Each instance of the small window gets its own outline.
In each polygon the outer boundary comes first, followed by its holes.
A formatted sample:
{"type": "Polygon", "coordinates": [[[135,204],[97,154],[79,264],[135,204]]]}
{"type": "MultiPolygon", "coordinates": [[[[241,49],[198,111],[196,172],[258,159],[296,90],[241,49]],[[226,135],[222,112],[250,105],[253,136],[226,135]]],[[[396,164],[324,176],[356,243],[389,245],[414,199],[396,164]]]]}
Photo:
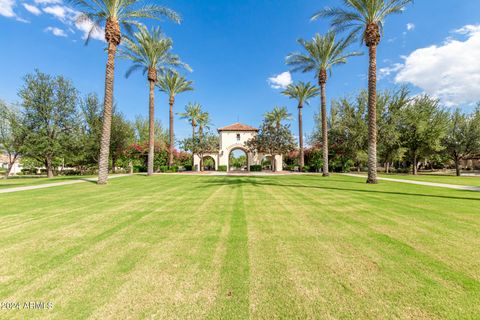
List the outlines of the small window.
{"type": "Polygon", "coordinates": [[[237,137],[237,141],[240,141],[240,134],[237,134],[236,137],[237,137]]]}

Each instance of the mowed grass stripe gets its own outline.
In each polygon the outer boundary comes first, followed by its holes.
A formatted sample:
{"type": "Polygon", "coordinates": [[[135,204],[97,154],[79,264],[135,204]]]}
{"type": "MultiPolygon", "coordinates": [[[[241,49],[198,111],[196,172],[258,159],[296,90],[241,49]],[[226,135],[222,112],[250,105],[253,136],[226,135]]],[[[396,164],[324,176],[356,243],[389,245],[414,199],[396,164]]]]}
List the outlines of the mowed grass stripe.
{"type": "Polygon", "coordinates": [[[1,214],[0,245],[3,254],[0,266],[0,289],[12,294],[0,298],[20,300],[41,299],[56,302],[54,310],[42,312],[1,313],[0,318],[99,319],[156,318],[160,319],[295,318],[357,319],[362,318],[403,319],[475,319],[480,312],[479,280],[480,215],[478,209],[480,194],[460,191],[386,182],[373,187],[354,177],[333,176],[327,179],[316,176],[244,177],[162,176],[113,179],[107,187],[83,184],[62,187],[1,196],[5,203],[20,203],[5,207],[1,214]],[[30,281],[19,286],[15,279],[30,281]]]}

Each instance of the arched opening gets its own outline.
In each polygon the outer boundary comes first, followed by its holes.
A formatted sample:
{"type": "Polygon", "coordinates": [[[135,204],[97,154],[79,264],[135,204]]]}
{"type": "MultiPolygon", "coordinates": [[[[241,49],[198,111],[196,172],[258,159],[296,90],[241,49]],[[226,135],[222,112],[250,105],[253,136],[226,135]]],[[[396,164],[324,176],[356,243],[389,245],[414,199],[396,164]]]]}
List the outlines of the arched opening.
{"type": "Polygon", "coordinates": [[[264,156],[261,162],[262,168],[262,170],[270,171],[274,171],[273,170],[272,156],[268,155],[269,156],[264,156]]]}
{"type": "Polygon", "coordinates": [[[229,154],[229,166],[228,164],[229,171],[239,171],[241,172],[248,171],[248,155],[246,151],[242,149],[238,148],[231,150],[229,154]]]}
{"type": "Polygon", "coordinates": [[[211,156],[204,156],[203,159],[203,170],[206,171],[215,171],[215,159],[211,156]]]}

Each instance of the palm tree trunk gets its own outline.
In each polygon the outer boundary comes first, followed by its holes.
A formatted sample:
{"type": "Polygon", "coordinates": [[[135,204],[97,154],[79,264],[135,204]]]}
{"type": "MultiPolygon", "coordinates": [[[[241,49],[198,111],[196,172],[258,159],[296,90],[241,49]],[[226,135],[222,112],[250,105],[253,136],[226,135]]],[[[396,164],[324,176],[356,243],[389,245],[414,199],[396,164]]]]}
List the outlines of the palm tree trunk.
{"type": "Polygon", "coordinates": [[[173,166],[173,162],[174,142],[174,116],[173,111],[174,101],[174,97],[172,96],[171,95],[169,103],[170,107],[169,112],[169,133],[170,137],[169,156],[169,166],[173,166]]]}
{"type": "Polygon", "coordinates": [[[147,175],[151,176],[154,172],[154,145],[155,141],[154,140],[155,132],[154,109],[154,92],[155,82],[151,80],[149,82],[150,87],[149,98],[149,147],[148,158],[147,171],[147,175]]]}
{"type": "Polygon", "coordinates": [[[196,126],[192,125],[192,170],[195,170],[194,165],[195,148],[195,127],[196,126]]]}
{"type": "Polygon", "coordinates": [[[303,119],[302,112],[303,106],[299,105],[298,108],[298,112],[299,132],[299,149],[300,147],[299,153],[300,171],[303,172],[304,162],[304,158],[303,139],[303,119]]]}
{"type": "MultiPolygon", "coordinates": [[[[328,147],[328,128],[327,123],[326,100],[326,81],[320,81],[321,97],[321,110],[322,132],[322,138],[323,160],[323,176],[325,177],[329,176],[329,170],[328,147]]],[[[326,71],[325,76],[326,78],[326,71]]]]}
{"type": "Polygon", "coordinates": [[[370,45],[369,48],[369,61],[368,98],[368,176],[367,183],[372,184],[377,184],[377,131],[376,120],[377,116],[376,107],[376,51],[377,48],[376,45],[370,45]]]}
{"type": "Polygon", "coordinates": [[[102,134],[100,144],[99,169],[98,184],[106,184],[108,177],[109,155],[111,130],[112,114],[114,79],[115,55],[118,46],[113,43],[108,43],[108,58],[106,66],[105,87],[102,134]]]}

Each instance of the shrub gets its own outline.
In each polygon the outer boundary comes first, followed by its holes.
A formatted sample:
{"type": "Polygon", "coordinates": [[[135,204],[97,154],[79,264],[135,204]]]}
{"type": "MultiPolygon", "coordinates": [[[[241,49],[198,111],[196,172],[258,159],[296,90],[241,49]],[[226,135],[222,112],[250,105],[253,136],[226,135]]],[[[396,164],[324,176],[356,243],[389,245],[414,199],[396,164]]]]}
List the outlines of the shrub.
{"type": "Polygon", "coordinates": [[[171,167],[164,165],[159,167],[159,171],[163,173],[173,173],[178,172],[178,166],[171,166],[171,167]]]}
{"type": "Polygon", "coordinates": [[[311,172],[311,167],[307,165],[304,165],[303,170],[303,172],[311,172]]]}
{"type": "Polygon", "coordinates": [[[72,176],[81,175],[81,172],[76,170],[71,170],[72,169],[68,170],[65,170],[60,173],[63,175],[68,176],[72,176]]]}
{"type": "Polygon", "coordinates": [[[185,172],[186,171],[192,171],[192,165],[188,164],[189,165],[184,165],[185,172]]]}
{"type": "Polygon", "coordinates": [[[219,165],[218,167],[218,171],[225,172],[227,171],[227,166],[225,165],[219,165]]]}
{"type": "Polygon", "coordinates": [[[262,166],[260,165],[250,165],[250,171],[254,172],[258,172],[262,171],[262,166]]]}
{"type": "Polygon", "coordinates": [[[146,166],[136,165],[137,166],[133,166],[133,172],[136,173],[141,173],[146,172],[148,171],[146,166]]]}

